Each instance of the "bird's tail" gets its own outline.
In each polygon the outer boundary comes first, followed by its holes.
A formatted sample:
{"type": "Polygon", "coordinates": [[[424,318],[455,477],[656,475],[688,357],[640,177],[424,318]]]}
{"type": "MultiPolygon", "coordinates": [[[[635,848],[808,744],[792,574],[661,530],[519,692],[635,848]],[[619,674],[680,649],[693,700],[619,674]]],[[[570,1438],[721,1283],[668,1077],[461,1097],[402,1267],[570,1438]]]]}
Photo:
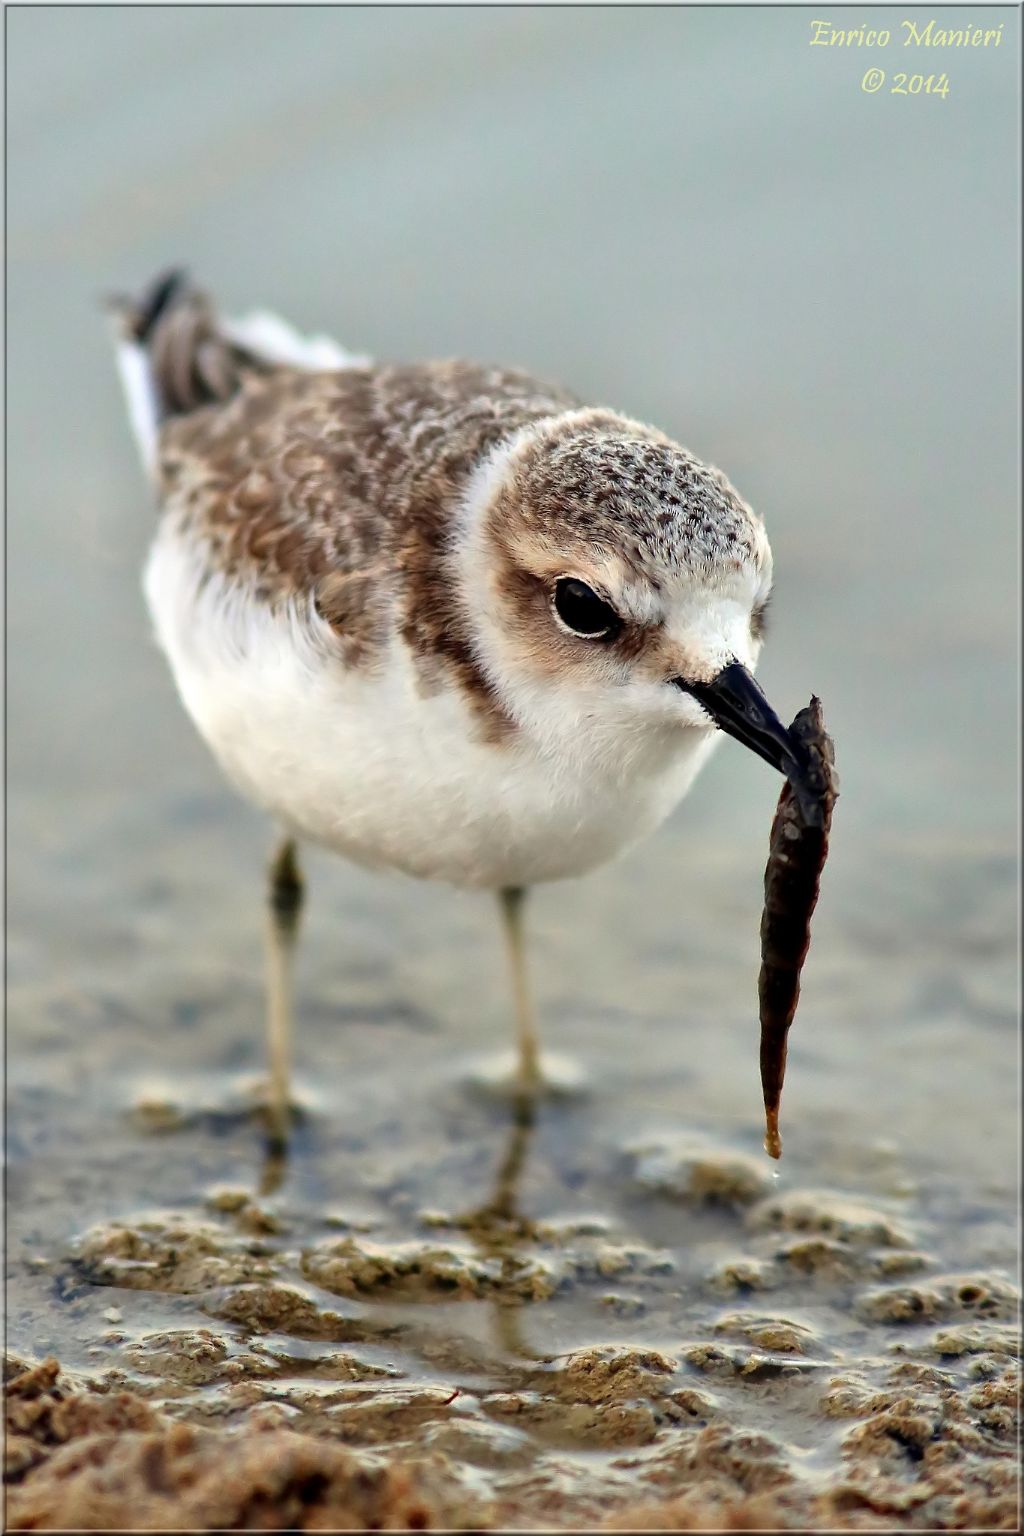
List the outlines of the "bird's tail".
{"type": "Polygon", "coordinates": [[[218,316],[206,295],[179,269],[160,274],[137,298],[117,297],[108,302],[117,327],[117,358],[133,430],[146,467],[154,470],[159,430],[165,421],[209,405],[229,401],[247,376],[270,373],[284,366],[325,371],[363,363],[325,337],[304,338],[272,313],[257,312],[235,322],[218,316]]]}
{"type": "Polygon", "coordinates": [[[121,297],[109,301],[117,325],[117,358],[133,429],[147,468],[154,468],[158,430],[167,419],[228,399],[237,391],[246,372],[267,370],[267,364],[234,343],[222,329],[207,297],[179,270],[172,270],[157,277],[137,298],[121,297]]]}

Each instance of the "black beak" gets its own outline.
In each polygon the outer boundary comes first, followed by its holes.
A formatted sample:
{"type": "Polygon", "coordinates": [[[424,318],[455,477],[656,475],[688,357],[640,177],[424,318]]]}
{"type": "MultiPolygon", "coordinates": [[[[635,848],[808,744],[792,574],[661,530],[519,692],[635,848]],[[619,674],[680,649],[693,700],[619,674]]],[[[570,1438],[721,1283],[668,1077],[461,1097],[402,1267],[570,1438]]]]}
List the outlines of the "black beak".
{"type": "Polygon", "coordinates": [[[778,718],[752,674],[741,663],[733,661],[708,683],[689,682],[681,678],[673,680],[679,688],[695,697],[720,728],[756,753],[785,775],[799,783],[803,776],[803,755],[787,729],[778,718]]]}

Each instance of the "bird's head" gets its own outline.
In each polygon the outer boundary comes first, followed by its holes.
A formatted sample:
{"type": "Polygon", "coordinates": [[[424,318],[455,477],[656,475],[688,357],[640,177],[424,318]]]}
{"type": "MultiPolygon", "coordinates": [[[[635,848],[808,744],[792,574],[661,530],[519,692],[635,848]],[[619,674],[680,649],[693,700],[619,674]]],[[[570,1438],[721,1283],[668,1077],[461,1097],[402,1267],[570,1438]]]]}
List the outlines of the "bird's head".
{"type": "Polygon", "coordinates": [[[546,418],[499,447],[478,470],[467,491],[460,543],[461,583],[479,661],[520,725],[535,735],[564,741],[576,731],[586,751],[598,740],[626,743],[629,733],[712,737],[718,726],[785,772],[795,761],[789,736],[752,676],[761,648],[772,575],[771,553],[762,523],[721,474],[654,430],[604,410],[582,410],[546,418]]]}

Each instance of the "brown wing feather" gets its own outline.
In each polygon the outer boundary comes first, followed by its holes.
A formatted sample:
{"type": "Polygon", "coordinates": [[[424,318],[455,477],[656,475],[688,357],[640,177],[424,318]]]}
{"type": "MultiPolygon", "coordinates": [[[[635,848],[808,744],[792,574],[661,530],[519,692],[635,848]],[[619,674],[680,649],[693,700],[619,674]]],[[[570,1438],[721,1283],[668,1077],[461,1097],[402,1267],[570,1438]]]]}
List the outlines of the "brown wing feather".
{"type": "Polygon", "coordinates": [[[159,470],[163,504],[203,546],[213,568],[245,583],[268,603],[311,591],[353,664],[373,659],[394,626],[407,638],[426,681],[447,667],[493,712],[494,703],[472,656],[463,615],[455,604],[448,566],[449,531],[460,493],[475,465],[493,445],[529,422],[576,405],[574,398],[518,372],[452,362],[314,373],[279,367],[261,376],[244,369],[232,397],[166,420],[160,432],[159,470]]]}

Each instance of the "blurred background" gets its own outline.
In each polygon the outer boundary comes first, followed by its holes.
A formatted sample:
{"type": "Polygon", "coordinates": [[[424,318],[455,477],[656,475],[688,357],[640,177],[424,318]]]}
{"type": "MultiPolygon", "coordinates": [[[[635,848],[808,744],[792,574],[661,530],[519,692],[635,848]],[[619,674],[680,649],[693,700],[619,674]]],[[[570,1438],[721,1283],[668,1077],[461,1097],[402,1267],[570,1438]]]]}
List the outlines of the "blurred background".
{"type": "MultiPolygon", "coordinates": [[[[660,426],[724,470],[767,520],[778,575],[763,685],[785,719],[817,692],[836,740],[843,789],[786,1084],[787,1159],[857,1185],[870,1146],[896,1154],[952,1221],[966,1210],[1011,1255],[1015,1119],[1018,534],[1019,11],[971,9],[972,24],[1005,28],[1001,48],[914,55],[913,68],[948,71],[948,96],[865,94],[867,67],[911,68],[904,52],[810,47],[808,9],[251,9],[247,8],[16,8],[9,13],[9,387],[8,621],[11,1195],[28,1246],[59,1246],[75,1223],[145,1199],[188,1200],[198,1178],[252,1162],[252,1127],[150,1145],[129,1118],[145,1095],[184,1106],[220,1103],[237,1074],[261,1070],[261,883],[270,830],[222,784],[180,708],[151,638],[138,578],[155,517],[130,438],[98,298],[184,261],[230,313],[261,305],[387,360],[458,354],[522,365],[660,426]]],[[[638,1125],[691,1121],[755,1151],[762,1137],[755,1043],[760,883],[777,780],[728,742],[661,837],[589,880],[539,892],[533,913],[537,985],[550,1043],[587,1067],[595,1092],[572,1156],[638,1125]]],[[[299,1077],[320,1109],[293,1177],[300,1192],[344,1179],[331,1127],[401,1139],[407,1159],[443,1116],[429,1095],[458,1057],[505,1040],[508,997],[488,903],[315,859],[299,982],[299,1077]],[[395,1127],[395,1051],[423,1097],[395,1127]]],[[[541,1128],[541,1163],[564,1167],[565,1121],[541,1128]]],[[[896,25],[896,13],[835,8],[834,26],[896,25]]]]}

